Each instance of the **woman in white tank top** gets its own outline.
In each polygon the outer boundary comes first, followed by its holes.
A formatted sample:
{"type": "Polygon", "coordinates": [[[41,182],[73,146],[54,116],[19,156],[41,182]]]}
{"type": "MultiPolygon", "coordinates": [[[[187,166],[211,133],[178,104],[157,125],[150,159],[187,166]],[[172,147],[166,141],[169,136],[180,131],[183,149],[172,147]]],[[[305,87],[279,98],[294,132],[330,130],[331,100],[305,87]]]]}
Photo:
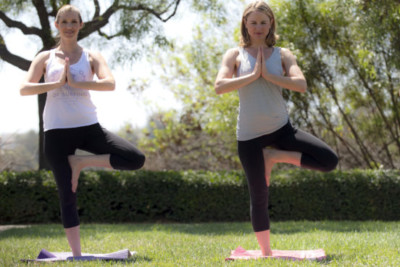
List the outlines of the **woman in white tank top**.
{"type": "Polygon", "coordinates": [[[83,26],[80,12],[75,6],[65,5],[57,13],[55,25],[59,32],[60,42],[55,49],[39,53],[32,62],[25,80],[20,86],[20,95],[33,95],[47,93],[45,109],[43,113],[45,137],[44,148],[46,157],[50,164],[57,183],[61,206],[61,215],[67,238],[74,256],[81,256],[81,252],[79,228],[79,220],[76,203],[76,193],[80,171],[84,168],[90,166],[126,170],[134,170],[142,167],[146,157],[131,144],[125,140],[101,127],[97,119],[96,108],[90,98],[90,90],[101,91],[110,91],[115,89],[114,77],[100,53],[88,51],[79,46],[77,39],[79,31],[83,26]],[[76,149],[87,150],[95,155],[86,156],[74,156],[76,149]],[[41,76],[45,74],[45,83],[39,83],[41,76]],[[92,80],[95,73],[97,80],[92,80]]]}
{"type": "Polygon", "coordinates": [[[292,127],[289,120],[285,101],[282,96],[282,88],[302,93],[306,91],[307,85],[304,75],[297,64],[294,55],[287,49],[274,46],[277,38],[275,34],[275,18],[271,9],[264,1],[255,1],[247,6],[243,14],[241,26],[241,47],[229,49],[225,54],[215,82],[215,90],[218,95],[238,90],[240,102],[237,129],[238,150],[240,159],[247,178],[251,200],[251,220],[259,245],[264,256],[271,256],[268,205],[269,182],[272,168],[275,163],[288,163],[306,168],[324,171],[334,170],[338,162],[336,154],[323,142],[314,136],[292,127]]]}

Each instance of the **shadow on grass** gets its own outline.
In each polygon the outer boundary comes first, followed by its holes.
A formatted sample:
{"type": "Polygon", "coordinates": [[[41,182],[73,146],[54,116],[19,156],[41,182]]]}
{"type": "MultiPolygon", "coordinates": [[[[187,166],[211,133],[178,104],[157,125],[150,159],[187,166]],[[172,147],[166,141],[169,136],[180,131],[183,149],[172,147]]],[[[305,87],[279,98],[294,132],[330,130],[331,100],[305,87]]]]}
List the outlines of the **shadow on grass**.
{"type": "MultiPolygon", "coordinates": [[[[245,223],[239,222],[222,222],[220,223],[144,223],[120,224],[81,224],[81,231],[88,235],[95,233],[126,233],[135,234],[135,232],[151,232],[182,233],[196,235],[233,235],[252,234],[253,230],[250,222],[245,223]]],[[[379,222],[369,221],[365,222],[343,221],[318,221],[314,222],[306,221],[292,221],[288,222],[271,222],[271,231],[275,234],[287,234],[304,233],[320,231],[324,231],[336,233],[357,232],[400,232],[400,225],[395,222],[379,222]]],[[[24,228],[11,228],[0,232],[0,240],[10,238],[27,237],[64,237],[65,235],[62,225],[51,224],[45,225],[34,225],[24,228]]]]}
{"type": "Polygon", "coordinates": [[[133,262],[139,263],[142,262],[152,262],[152,259],[148,257],[144,256],[140,256],[136,255],[133,262]]]}
{"type": "MultiPolygon", "coordinates": [[[[85,224],[81,227],[87,231],[97,231],[101,230],[107,232],[150,232],[155,231],[171,233],[175,232],[196,235],[229,235],[252,234],[253,230],[250,222],[220,222],[216,223],[146,223],[124,224],[117,224],[113,225],[107,224],[85,224]]],[[[325,231],[335,233],[373,232],[400,232],[400,224],[393,222],[368,221],[364,222],[343,221],[291,221],[287,222],[271,222],[271,231],[275,234],[285,234],[306,233],[320,231],[325,231]]]]}
{"type": "Polygon", "coordinates": [[[326,259],[323,260],[318,262],[319,263],[323,265],[327,265],[331,264],[334,260],[338,262],[340,262],[343,258],[343,256],[342,255],[330,254],[331,255],[327,255],[326,259]]]}
{"type": "Polygon", "coordinates": [[[56,237],[65,236],[65,234],[62,225],[50,224],[45,224],[43,225],[24,225],[24,228],[20,225],[16,225],[13,227],[8,227],[4,230],[0,231],[0,240],[5,239],[12,237],[13,238],[17,238],[21,237],[22,238],[27,236],[32,237],[56,237]]]}
{"type": "Polygon", "coordinates": [[[271,230],[276,234],[287,234],[302,233],[320,231],[324,231],[336,233],[373,232],[396,232],[400,231],[400,225],[396,222],[367,221],[291,221],[287,222],[271,222],[271,230]]]}

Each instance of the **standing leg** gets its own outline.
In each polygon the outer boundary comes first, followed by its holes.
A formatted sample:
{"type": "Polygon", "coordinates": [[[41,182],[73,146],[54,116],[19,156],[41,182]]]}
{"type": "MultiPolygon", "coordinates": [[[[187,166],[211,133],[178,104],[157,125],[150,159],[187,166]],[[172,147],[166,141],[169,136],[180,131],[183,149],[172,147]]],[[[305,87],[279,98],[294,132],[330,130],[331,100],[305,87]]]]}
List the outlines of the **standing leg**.
{"type": "Polygon", "coordinates": [[[251,204],[250,209],[252,225],[261,250],[264,256],[270,256],[272,253],[270,245],[270,230],[268,207],[268,198],[269,192],[264,175],[265,171],[262,147],[257,142],[250,140],[252,141],[238,141],[238,148],[239,156],[247,178],[250,196],[250,202],[251,204]]]}
{"type": "Polygon", "coordinates": [[[82,256],[81,255],[80,234],[80,227],[79,225],[74,227],[69,228],[65,228],[65,232],[67,237],[68,242],[70,246],[74,257],[82,256]]]}
{"type": "Polygon", "coordinates": [[[79,219],[77,209],[77,198],[75,193],[71,189],[71,169],[68,160],[68,155],[73,154],[75,150],[75,146],[78,139],[73,135],[73,131],[62,129],[64,130],[52,130],[45,132],[45,137],[44,148],[46,157],[51,166],[57,185],[60,203],[61,216],[67,239],[73,253],[73,256],[81,256],[81,250],[79,228],[79,219]]]}
{"type": "Polygon", "coordinates": [[[263,256],[272,256],[272,251],[270,245],[270,230],[264,230],[266,231],[255,232],[256,237],[258,242],[263,256]]]}

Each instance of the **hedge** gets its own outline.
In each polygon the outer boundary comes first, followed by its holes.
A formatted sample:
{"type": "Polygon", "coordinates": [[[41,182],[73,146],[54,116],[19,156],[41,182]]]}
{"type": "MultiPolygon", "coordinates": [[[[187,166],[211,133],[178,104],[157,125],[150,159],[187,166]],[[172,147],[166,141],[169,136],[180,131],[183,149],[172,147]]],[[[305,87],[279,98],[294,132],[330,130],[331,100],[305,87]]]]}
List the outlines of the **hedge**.
{"type": "MultiPolygon", "coordinates": [[[[86,171],[81,174],[78,190],[78,210],[82,222],[148,222],[163,221],[186,222],[230,221],[249,221],[249,194],[244,174],[240,171],[222,171],[218,172],[198,171],[120,171],[86,171]]],[[[396,170],[382,170],[376,171],[368,170],[336,171],[329,173],[323,173],[299,169],[273,172],[270,190],[269,209],[271,220],[400,220],[400,172],[396,170]]],[[[55,182],[51,172],[45,171],[33,171],[29,172],[0,172],[0,224],[21,223],[47,223],[60,221],[58,195],[55,182]]]]}

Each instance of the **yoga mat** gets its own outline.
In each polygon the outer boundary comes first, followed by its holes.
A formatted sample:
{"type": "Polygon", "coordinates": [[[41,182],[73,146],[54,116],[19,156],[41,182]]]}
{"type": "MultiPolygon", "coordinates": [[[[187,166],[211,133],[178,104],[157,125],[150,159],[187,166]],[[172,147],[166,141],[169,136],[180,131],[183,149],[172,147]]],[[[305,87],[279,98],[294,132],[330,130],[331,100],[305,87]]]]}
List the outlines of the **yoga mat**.
{"type": "Polygon", "coordinates": [[[136,251],[130,251],[126,249],[111,253],[105,254],[100,254],[82,253],[82,256],[78,257],[73,257],[71,252],[50,252],[44,249],[42,249],[36,259],[21,259],[21,261],[26,262],[45,262],[68,261],[82,261],[105,260],[115,260],[117,261],[126,260],[135,255],[136,255],[136,251]]]}
{"type": "Polygon", "coordinates": [[[321,249],[311,250],[272,250],[272,256],[262,256],[261,251],[259,250],[246,250],[240,246],[231,252],[231,256],[224,260],[246,260],[263,258],[267,259],[270,258],[274,258],[290,260],[313,260],[320,261],[326,258],[325,250],[321,249]]]}

